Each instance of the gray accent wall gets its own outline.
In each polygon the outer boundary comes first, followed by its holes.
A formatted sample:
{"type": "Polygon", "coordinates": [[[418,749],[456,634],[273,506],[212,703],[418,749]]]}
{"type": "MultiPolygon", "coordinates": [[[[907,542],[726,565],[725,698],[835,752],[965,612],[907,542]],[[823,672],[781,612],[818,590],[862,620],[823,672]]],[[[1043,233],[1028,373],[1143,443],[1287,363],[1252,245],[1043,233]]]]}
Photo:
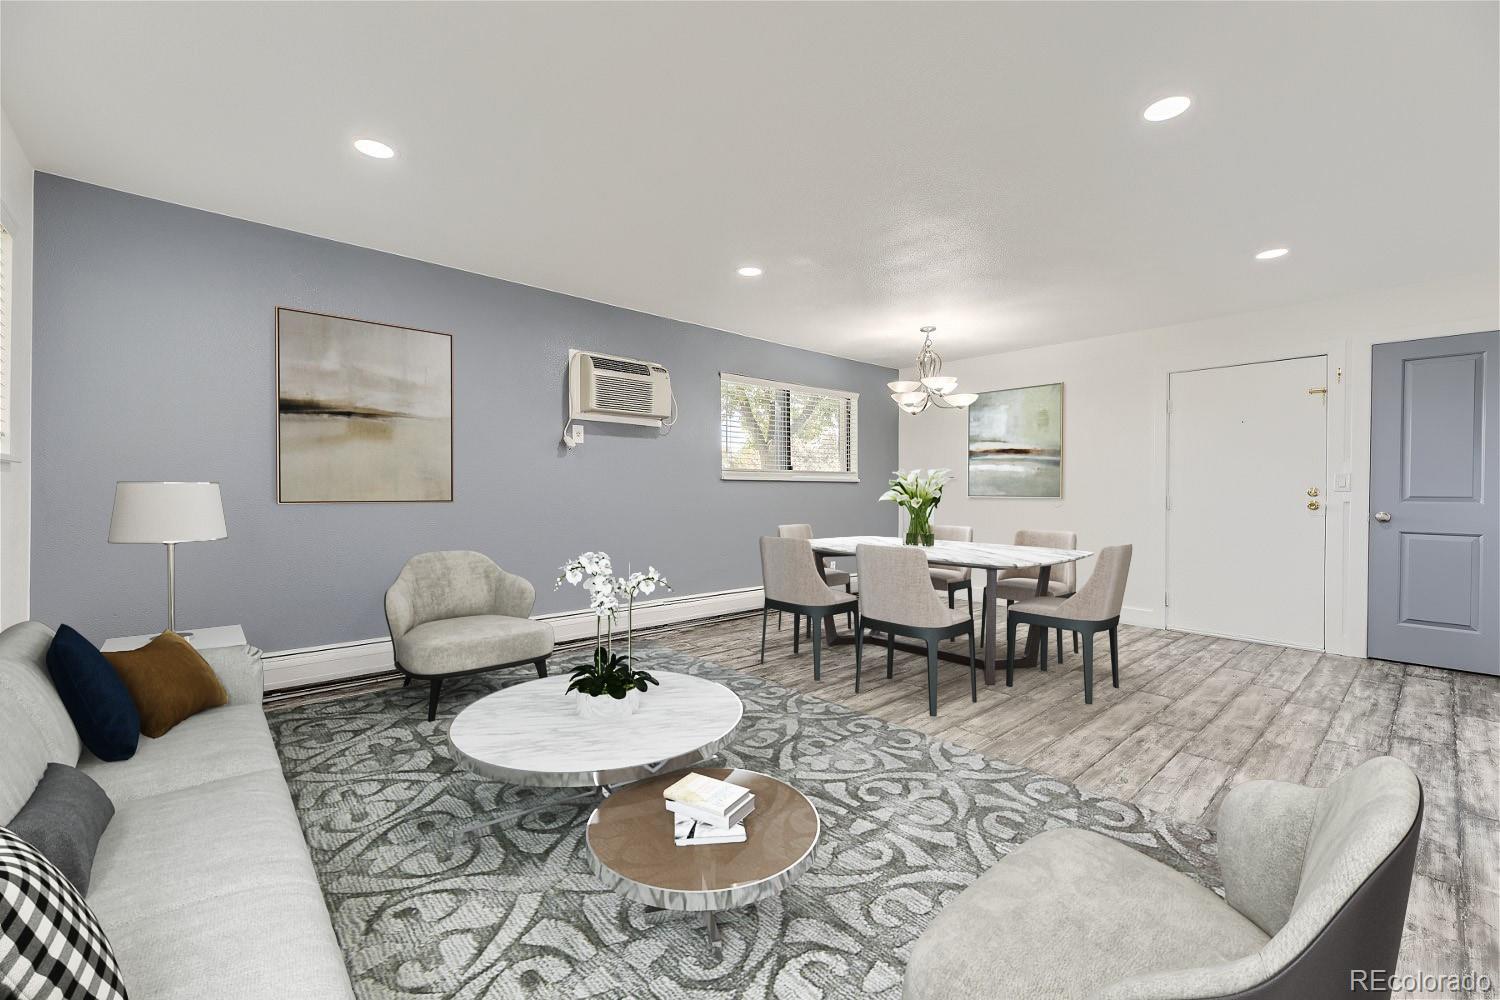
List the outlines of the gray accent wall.
{"type": "Polygon", "coordinates": [[[116,480],[216,480],[222,484],[229,538],[178,547],[178,621],[185,626],[241,623],[253,643],[275,651],[384,636],[382,595],[408,556],[432,549],[475,548],[537,584],[539,612],[584,607],[581,592],[552,586],[558,564],[584,549],[606,549],[619,567],[656,565],[683,595],[759,584],[756,538],[783,522],[808,521],[824,533],[894,533],[897,511],[876,501],[897,461],[897,415],[884,386],[896,372],[40,174],[36,178],[32,614],[49,625],[67,621],[95,641],[164,627],[166,568],[163,547],[105,542],[116,480]],[[281,305],[451,333],[455,339],[455,500],[450,503],[279,505],[275,499],[275,308],[281,305]],[[860,392],[859,484],[726,482],[719,479],[718,374],[721,370],[860,392]],[[570,346],[641,358],[668,366],[682,416],[670,432],[589,423],[585,445],[569,453],[559,443],[566,412],[565,360],[570,346]]]}

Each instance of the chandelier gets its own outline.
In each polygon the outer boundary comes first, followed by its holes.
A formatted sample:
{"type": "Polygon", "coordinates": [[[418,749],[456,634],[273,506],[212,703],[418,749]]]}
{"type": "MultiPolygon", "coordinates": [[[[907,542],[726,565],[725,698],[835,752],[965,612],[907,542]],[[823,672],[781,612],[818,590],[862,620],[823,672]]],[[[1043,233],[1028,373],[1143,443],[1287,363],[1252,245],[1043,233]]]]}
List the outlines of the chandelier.
{"type": "Polygon", "coordinates": [[[920,331],[926,336],[916,359],[917,381],[897,381],[888,383],[893,401],[905,412],[913,415],[922,413],[930,404],[941,408],[965,408],[977,400],[977,393],[953,393],[957,385],[957,378],[940,375],[943,363],[933,346],[932,336],[936,328],[932,326],[923,326],[920,331]]]}

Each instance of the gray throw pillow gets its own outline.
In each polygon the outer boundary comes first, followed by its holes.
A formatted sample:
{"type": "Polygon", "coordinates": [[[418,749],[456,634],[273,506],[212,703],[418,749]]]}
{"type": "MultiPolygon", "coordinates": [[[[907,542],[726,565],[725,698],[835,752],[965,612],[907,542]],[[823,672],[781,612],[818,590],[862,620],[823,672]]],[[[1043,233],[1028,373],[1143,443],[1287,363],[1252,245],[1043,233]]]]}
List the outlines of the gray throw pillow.
{"type": "Polygon", "coordinates": [[[92,778],[76,768],[51,762],[30,798],[8,825],[9,830],[35,848],[69,879],[81,895],[86,895],[98,842],[116,810],[108,796],[92,778]]]}

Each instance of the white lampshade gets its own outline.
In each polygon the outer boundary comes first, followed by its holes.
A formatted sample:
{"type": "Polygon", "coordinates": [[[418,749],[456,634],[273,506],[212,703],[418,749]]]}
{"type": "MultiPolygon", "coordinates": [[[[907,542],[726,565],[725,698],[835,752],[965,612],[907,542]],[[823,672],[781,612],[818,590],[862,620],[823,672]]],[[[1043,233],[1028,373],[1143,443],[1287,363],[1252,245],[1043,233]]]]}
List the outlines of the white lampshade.
{"type": "Polygon", "coordinates": [[[220,539],[227,536],[219,483],[208,482],[122,482],[117,483],[108,541],[114,543],[172,543],[220,539]]]}
{"type": "Polygon", "coordinates": [[[957,385],[957,378],[949,376],[932,376],[922,379],[922,385],[926,386],[931,391],[940,395],[950,393],[957,385]]]}
{"type": "Polygon", "coordinates": [[[972,393],[956,393],[945,396],[945,400],[950,406],[959,407],[966,407],[975,402],[978,398],[978,394],[972,393]]]}
{"type": "Polygon", "coordinates": [[[887,384],[887,388],[894,394],[901,393],[911,393],[920,391],[922,387],[922,383],[917,381],[895,381],[887,384]]]}

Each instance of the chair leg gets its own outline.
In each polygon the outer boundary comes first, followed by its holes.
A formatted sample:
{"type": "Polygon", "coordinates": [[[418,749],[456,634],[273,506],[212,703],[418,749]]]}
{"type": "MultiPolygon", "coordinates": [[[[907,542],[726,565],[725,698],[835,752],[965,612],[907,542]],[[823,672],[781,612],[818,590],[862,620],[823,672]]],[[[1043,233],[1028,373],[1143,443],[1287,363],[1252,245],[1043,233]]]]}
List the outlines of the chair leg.
{"type": "Polygon", "coordinates": [[[781,631],[783,627],[783,613],[780,611],[778,611],[778,631],[781,631]]]}
{"type": "Polygon", "coordinates": [[[886,633],[887,651],[887,679],[893,679],[894,652],[894,634],[890,633],[886,633]]]}
{"type": "Polygon", "coordinates": [[[1113,687],[1119,688],[1118,630],[1118,626],[1112,626],[1108,631],[1110,648],[1112,679],[1113,687]]]}
{"type": "Polygon", "coordinates": [[[1089,633],[1085,638],[1082,651],[1083,659],[1084,690],[1085,704],[1093,704],[1093,634],[1089,633]]]}
{"type": "Polygon", "coordinates": [[[1012,687],[1014,678],[1014,667],[1016,635],[1016,622],[1008,613],[1006,625],[1007,642],[1006,665],[1006,687],[1012,687]]]}
{"type": "Polygon", "coordinates": [[[403,687],[410,687],[412,680],[412,676],[409,674],[403,674],[403,687]]]}
{"type": "Polygon", "coordinates": [[[1078,631],[1074,631],[1072,635],[1073,652],[1077,653],[1080,651],[1080,639],[1078,631]]]}
{"type": "Polygon", "coordinates": [[[801,630],[800,615],[794,612],[793,617],[794,651],[794,655],[800,654],[800,646],[801,630]]]}
{"type": "Polygon", "coordinates": [[[1055,635],[1056,643],[1056,657],[1059,664],[1063,663],[1063,650],[1062,629],[1058,628],[1055,635]]]}
{"type": "Polygon", "coordinates": [[[856,669],[854,683],[854,690],[857,695],[860,690],[862,663],[864,630],[862,626],[856,628],[855,632],[856,658],[856,669]]]}
{"type": "Polygon", "coordinates": [[[808,615],[813,651],[814,675],[814,681],[821,681],[821,652],[823,629],[823,623],[821,619],[816,620],[816,627],[812,627],[814,616],[808,615]]]}
{"type": "Polygon", "coordinates": [[[955,609],[955,589],[949,588],[947,593],[948,599],[948,605],[950,610],[955,609]]]}
{"type": "Polygon", "coordinates": [[[1033,629],[1040,631],[1040,640],[1038,660],[1039,671],[1046,672],[1048,668],[1048,635],[1049,631],[1044,625],[1030,624],[1028,628],[1028,637],[1033,629]]]}
{"type": "Polygon", "coordinates": [[[431,684],[429,694],[428,717],[428,721],[435,721],[436,711],[444,678],[440,676],[436,676],[431,679],[431,684]]]}
{"type": "Polygon", "coordinates": [[[932,640],[928,640],[926,644],[927,650],[927,668],[929,715],[933,717],[937,716],[937,695],[938,675],[937,670],[938,664],[936,643],[932,640]]]}
{"type": "Polygon", "coordinates": [[[971,678],[971,702],[977,703],[977,679],[978,675],[976,657],[976,638],[971,617],[968,635],[969,641],[969,662],[971,678]]]}
{"type": "MultiPolygon", "coordinates": [[[[768,608],[763,607],[762,624],[762,632],[759,663],[764,664],[766,647],[768,619],[768,608]]],[[[780,612],[778,612],[778,617],[780,616],[780,612]]]]}
{"type": "Polygon", "coordinates": [[[545,678],[548,676],[547,657],[542,657],[534,661],[538,678],[545,678]]]}

